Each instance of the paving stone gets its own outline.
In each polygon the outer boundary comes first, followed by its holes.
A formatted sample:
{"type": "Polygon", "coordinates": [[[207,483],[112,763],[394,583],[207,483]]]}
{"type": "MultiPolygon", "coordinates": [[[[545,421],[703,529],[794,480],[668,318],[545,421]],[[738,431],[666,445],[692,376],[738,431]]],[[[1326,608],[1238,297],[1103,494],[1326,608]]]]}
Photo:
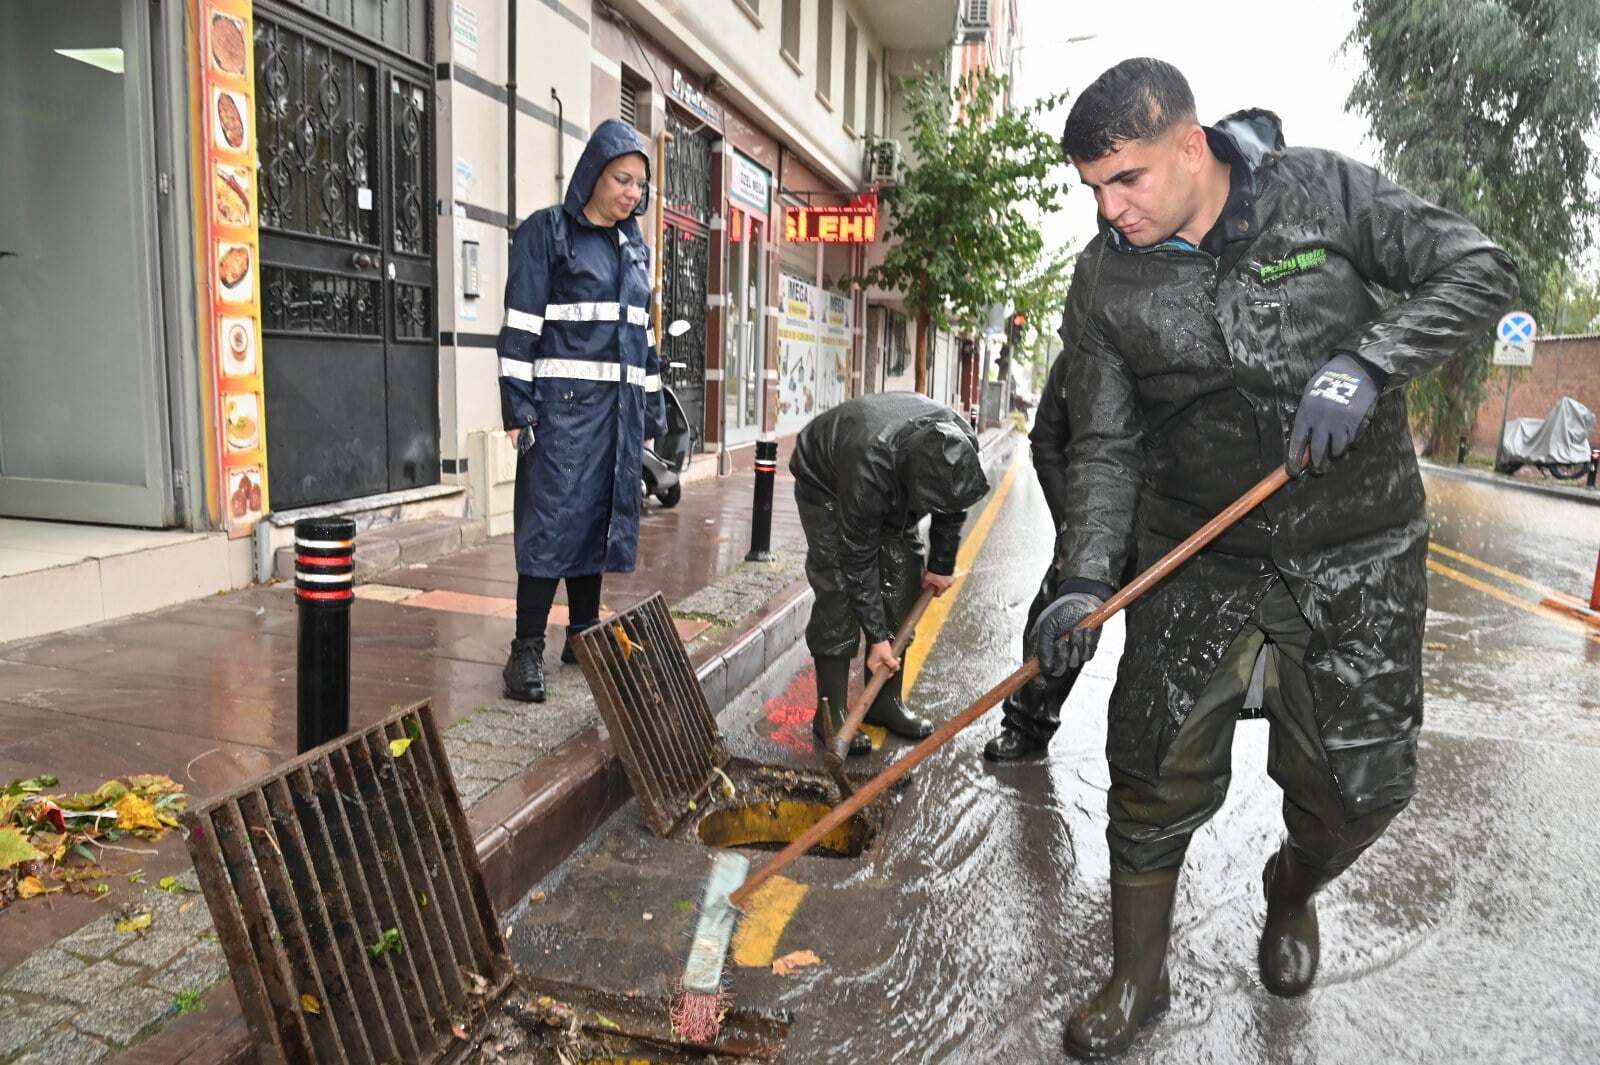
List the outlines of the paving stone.
{"type": "Polygon", "coordinates": [[[152,930],[179,929],[190,935],[211,929],[212,923],[203,895],[195,892],[154,892],[146,901],[152,912],[152,930]]]}
{"type": "Polygon", "coordinates": [[[137,986],[125,988],[97,996],[94,1003],[78,1013],[73,1022],[79,1029],[93,1033],[119,1045],[128,1045],[145,1029],[176,1010],[173,995],[149,987],[137,986]]]}
{"type": "Polygon", "coordinates": [[[105,959],[119,950],[128,946],[132,936],[115,931],[115,917],[106,916],[97,919],[61,940],[58,945],[73,955],[97,961],[105,959]]]}
{"type": "Polygon", "coordinates": [[[44,1038],[28,1053],[12,1065],[92,1065],[109,1054],[109,1046],[90,1035],[69,1027],[44,1038]]]}
{"type": "Polygon", "coordinates": [[[478,779],[470,781],[459,781],[457,785],[463,807],[471,807],[488,795],[499,782],[478,779]]]}
{"type": "Polygon", "coordinates": [[[26,1003],[0,996],[0,1060],[8,1057],[35,1040],[74,1011],[74,1007],[60,1003],[26,1003]]]}
{"type": "Polygon", "coordinates": [[[150,981],[150,985],[175,996],[187,990],[203,991],[228,977],[227,963],[219,943],[208,941],[200,941],[195,943],[180,957],[150,981]]]}
{"type": "Polygon", "coordinates": [[[54,996],[60,986],[78,979],[91,968],[84,962],[66,953],[57,946],[51,946],[30,956],[0,979],[0,986],[8,990],[25,992],[46,996],[54,996]]]}
{"type": "Polygon", "coordinates": [[[142,972],[138,967],[121,965],[107,959],[90,966],[68,979],[59,980],[47,990],[38,993],[84,1005],[91,1005],[119,994],[121,989],[141,978],[142,972]]]}
{"type": "Polygon", "coordinates": [[[174,922],[165,922],[158,924],[153,921],[151,930],[116,955],[118,963],[131,963],[158,969],[187,948],[195,940],[193,931],[174,922]]]}

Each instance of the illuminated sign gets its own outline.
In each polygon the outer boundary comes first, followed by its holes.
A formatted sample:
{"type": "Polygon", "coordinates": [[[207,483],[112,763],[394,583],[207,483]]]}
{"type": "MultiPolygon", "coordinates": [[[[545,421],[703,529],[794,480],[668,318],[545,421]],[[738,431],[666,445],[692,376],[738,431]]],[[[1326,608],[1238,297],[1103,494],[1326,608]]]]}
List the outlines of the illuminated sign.
{"type": "Polygon", "coordinates": [[[831,243],[860,244],[875,243],[877,233],[877,197],[873,195],[847,206],[821,206],[789,207],[785,209],[785,233],[787,241],[795,243],[831,243]]]}

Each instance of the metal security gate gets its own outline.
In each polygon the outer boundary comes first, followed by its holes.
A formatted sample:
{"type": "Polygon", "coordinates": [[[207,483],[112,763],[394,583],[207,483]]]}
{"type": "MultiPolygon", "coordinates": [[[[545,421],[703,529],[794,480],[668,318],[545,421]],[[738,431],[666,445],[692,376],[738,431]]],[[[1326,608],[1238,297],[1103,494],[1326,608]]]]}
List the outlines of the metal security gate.
{"type": "Polygon", "coordinates": [[[665,229],[660,252],[663,258],[663,322],[685,319],[691,328],[680,337],[663,336],[662,360],[665,379],[684,408],[694,436],[694,450],[699,450],[705,427],[705,383],[707,300],[711,212],[711,142],[706,132],[696,130],[669,109],[666,122],[672,138],[666,147],[665,170],[661,182],[665,229]]]}
{"type": "Polygon", "coordinates": [[[437,483],[439,477],[438,364],[434,313],[433,136],[426,5],[422,0],[356,1],[327,16],[402,54],[394,54],[279,4],[262,1],[256,6],[255,47],[263,281],[263,362],[269,455],[276,507],[282,509],[437,483]]]}

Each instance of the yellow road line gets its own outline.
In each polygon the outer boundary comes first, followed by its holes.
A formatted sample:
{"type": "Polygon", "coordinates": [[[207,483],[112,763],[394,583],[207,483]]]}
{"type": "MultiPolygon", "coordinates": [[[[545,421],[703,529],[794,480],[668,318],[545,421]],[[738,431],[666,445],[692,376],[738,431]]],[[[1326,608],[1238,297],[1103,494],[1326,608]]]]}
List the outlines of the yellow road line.
{"type": "Polygon", "coordinates": [[[781,876],[774,876],[752,894],[746,904],[731,946],[734,963],[746,967],[762,967],[772,964],[777,945],[788,923],[808,890],[808,886],[781,876]]]}
{"type": "Polygon", "coordinates": [[[1430,570],[1490,596],[1502,602],[1583,634],[1600,643],[1600,634],[1596,634],[1585,624],[1561,613],[1531,602],[1492,584],[1430,558],[1426,564],[1430,570]]]}
{"type": "Polygon", "coordinates": [[[1507,581],[1539,592],[1542,597],[1559,594],[1555,589],[1517,573],[1504,569],[1465,553],[1430,541],[1429,549],[1447,558],[1469,565],[1507,581]]]}
{"type": "Polygon", "coordinates": [[[1011,461],[999,487],[993,494],[969,535],[965,537],[959,549],[955,567],[956,579],[951,588],[931,603],[918,627],[918,636],[905,655],[902,667],[904,692],[911,692],[922,667],[964,586],[968,574],[992,527],[1021,467],[1020,459],[1024,448],[1018,447],[1014,449],[1011,461]]]}

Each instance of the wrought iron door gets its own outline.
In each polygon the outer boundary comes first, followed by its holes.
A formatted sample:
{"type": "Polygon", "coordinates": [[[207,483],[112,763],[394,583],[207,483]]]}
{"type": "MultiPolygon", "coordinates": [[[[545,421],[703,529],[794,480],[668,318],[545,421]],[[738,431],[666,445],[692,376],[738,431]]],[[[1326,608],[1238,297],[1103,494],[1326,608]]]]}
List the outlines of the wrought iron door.
{"type": "Polygon", "coordinates": [[[694,450],[699,450],[705,427],[705,379],[710,216],[712,211],[710,171],[711,151],[709,137],[691,128],[669,109],[666,128],[673,138],[667,145],[664,173],[660,182],[666,224],[661,251],[663,267],[663,322],[685,319],[691,328],[680,337],[662,336],[664,378],[683,406],[694,437],[694,450]]]}
{"type": "Polygon", "coordinates": [[[302,18],[258,2],[255,26],[266,416],[275,505],[288,508],[437,483],[439,450],[434,282],[430,93],[426,73],[397,68],[380,53],[302,18]]]}

